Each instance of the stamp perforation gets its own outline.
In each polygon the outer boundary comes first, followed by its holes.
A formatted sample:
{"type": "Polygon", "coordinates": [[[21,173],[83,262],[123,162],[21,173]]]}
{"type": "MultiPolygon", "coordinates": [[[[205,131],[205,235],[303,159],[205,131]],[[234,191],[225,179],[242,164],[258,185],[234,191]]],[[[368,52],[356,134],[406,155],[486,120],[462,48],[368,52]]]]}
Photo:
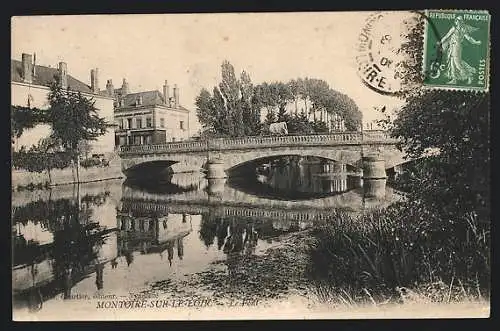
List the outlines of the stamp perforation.
{"type": "Polygon", "coordinates": [[[423,36],[422,72],[424,79],[422,86],[423,89],[438,89],[454,91],[468,91],[481,93],[489,91],[491,75],[490,71],[491,63],[490,48],[491,50],[490,26],[491,16],[487,10],[482,10],[428,9],[425,13],[424,31],[423,36]],[[437,40],[438,47],[442,47],[441,43],[449,43],[445,46],[437,50],[438,54],[436,62],[430,65],[429,50],[431,27],[436,30],[438,29],[433,25],[439,23],[432,21],[431,12],[452,15],[448,19],[453,21],[451,27],[447,26],[448,31],[442,38],[438,33],[437,40]],[[478,47],[484,47],[484,58],[480,59],[477,67],[468,63],[462,58],[463,42],[464,40],[478,47]],[[473,19],[479,21],[487,21],[480,26],[478,22],[475,27],[463,22],[465,21],[463,16],[469,14],[473,14],[486,16],[486,19],[480,17],[473,19]],[[436,81],[440,76],[440,70],[446,70],[446,77],[450,78],[449,82],[436,81]],[[486,40],[476,39],[469,34],[476,31],[482,32],[486,40]],[[448,54],[443,54],[448,57],[445,63],[441,62],[441,57],[445,49],[448,54]],[[431,76],[432,70],[439,70],[436,77],[431,76]],[[476,78],[476,71],[478,75],[479,82],[472,83],[476,78]],[[430,68],[437,63],[438,68],[430,68]],[[460,83],[466,79],[467,83],[460,83]],[[485,83],[480,84],[481,80],[485,83]],[[479,65],[484,62],[483,66],[479,65]]]}

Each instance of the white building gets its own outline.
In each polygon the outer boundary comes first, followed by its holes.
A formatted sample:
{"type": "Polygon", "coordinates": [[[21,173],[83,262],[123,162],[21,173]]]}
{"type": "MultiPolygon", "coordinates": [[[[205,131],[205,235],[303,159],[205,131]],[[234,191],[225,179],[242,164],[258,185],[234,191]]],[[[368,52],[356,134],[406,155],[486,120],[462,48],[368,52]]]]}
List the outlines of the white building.
{"type": "Polygon", "coordinates": [[[128,88],[128,84],[124,78],[121,89],[114,89],[112,81],[108,80],[106,87],[108,97],[114,94],[115,100],[115,124],[117,124],[115,146],[131,145],[162,144],[168,142],[182,141],[189,139],[190,133],[189,129],[190,115],[190,111],[179,104],[179,88],[175,84],[173,88],[173,96],[170,96],[170,89],[166,80],[163,89],[163,94],[156,90],[131,93],[128,88]]]}
{"type": "MultiPolygon", "coordinates": [[[[97,108],[99,116],[104,118],[110,124],[114,124],[113,113],[113,98],[102,94],[99,89],[98,82],[98,69],[92,69],[90,86],[68,74],[68,65],[64,62],[60,62],[56,68],[39,65],[35,63],[36,57],[30,54],[23,53],[22,56],[22,61],[15,60],[11,60],[11,104],[18,106],[28,106],[34,108],[46,109],[50,106],[47,97],[50,90],[50,86],[55,80],[57,76],[63,88],[69,87],[71,91],[80,91],[83,96],[95,99],[95,107],[97,108]]],[[[13,150],[17,150],[23,146],[29,147],[37,144],[40,139],[46,137],[50,134],[51,129],[49,125],[41,124],[31,129],[27,129],[13,144],[13,150]]],[[[91,153],[96,154],[105,154],[114,151],[114,127],[109,127],[107,133],[91,143],[92,150],[91,153]]]]}

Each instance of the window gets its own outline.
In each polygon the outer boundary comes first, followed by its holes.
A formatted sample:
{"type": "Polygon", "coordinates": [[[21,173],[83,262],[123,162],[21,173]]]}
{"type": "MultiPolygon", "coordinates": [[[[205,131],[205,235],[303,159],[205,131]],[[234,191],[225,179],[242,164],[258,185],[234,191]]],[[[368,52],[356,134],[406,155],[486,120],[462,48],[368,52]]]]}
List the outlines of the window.
{"type": "Polygon", "coordinates": [[[160,118],[160,127],[163,128],[165,127],[164,118],[160,118]]]}
{"type": "Polygon", "coordinates": [[[179,124],[180,129],[183,130],[184,130],[184,121],[180,121],[179,124]]]}
{"type": "Polygon", "coordinates": [[[132,128],[132,118],[128,118],[127,121],[127,128],[130,129],[132,128]]]}
{"type": "Polygon", "coordinates": [[[136,118],[136,127],[138,128],[142,128],[142,119],[140,118],[136,118]]]}
{"type": "Polygon", "coordinates": [[[152,119],[151,117],[147,117],[146,120],[146,127],[150,128],[151,126],[152,128],[152,119]]]}
{"type": "Polygon", "coordinates": [[[124,121],[120,119],[118,121],[117,119],[119,129],[123,129],[124,127],[124,121]]]}

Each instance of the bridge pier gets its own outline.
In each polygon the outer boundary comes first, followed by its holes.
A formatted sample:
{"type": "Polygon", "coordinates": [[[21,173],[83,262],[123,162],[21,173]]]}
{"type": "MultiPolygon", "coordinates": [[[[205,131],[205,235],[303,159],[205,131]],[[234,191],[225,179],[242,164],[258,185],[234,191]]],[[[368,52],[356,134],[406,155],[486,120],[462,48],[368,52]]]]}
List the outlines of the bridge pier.
{"type": "Polygon", "coordinates": [[[385,198],[386,190],[387,175],[385,168],[385,161],[382,155],[378,154],[373,154],[362,157],[363,171],[363,185],[364,193],[365,197],[370,198],[385,198]]]}
{"type": "Polygon", "coordinates": [[[207,177],[208,181],[207,191],[210,196],[222,196],[223,193],[225,188],[226,178],[208,178],[207,177]]]}
{"type": "Polygon", "coordinates": [[[209,179],[218,179],[227,178],[227,175],[225,171],[224,166],[225,166],[223,161],[219,159],[209,159],[207,163],[207,173],[206,178],[209,179]]]}
{"type": "Polygon", "coordinates": [[[208,185],[207,190],[209,195],[214,196],[222,196],[223,192],[224,192],[225,184],[227,180],[227,175],[224,168],[225,166],[223,161],[219,159],[209,159],[207,165],[207,172],[206,177],[208,181],[208,185]]]}

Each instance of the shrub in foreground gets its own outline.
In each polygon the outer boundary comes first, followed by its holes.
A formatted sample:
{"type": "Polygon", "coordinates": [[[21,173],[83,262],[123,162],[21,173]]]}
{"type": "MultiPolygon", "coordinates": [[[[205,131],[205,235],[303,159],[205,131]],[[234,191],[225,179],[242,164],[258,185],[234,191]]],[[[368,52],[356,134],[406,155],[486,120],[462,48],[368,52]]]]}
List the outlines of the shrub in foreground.
{"type": "Polygon", "coordinates": [[[403,202],[394,204],[386,209],[369,212],[356,217],[338,212],[335,222],[319,227],[313,231],[314,241],[310,248],[310,262],[308,276],[316,285],[318,295],[324,299],[337,299],[343,302],[389,302],[397,299],[414,297],[427,301],[448,301],[489,297],[490,279],[490,243],[489,222],[480,220],[473,212],[456,219],[444,219],[440,213],[425,208],[422,204],[403,202]]]}

